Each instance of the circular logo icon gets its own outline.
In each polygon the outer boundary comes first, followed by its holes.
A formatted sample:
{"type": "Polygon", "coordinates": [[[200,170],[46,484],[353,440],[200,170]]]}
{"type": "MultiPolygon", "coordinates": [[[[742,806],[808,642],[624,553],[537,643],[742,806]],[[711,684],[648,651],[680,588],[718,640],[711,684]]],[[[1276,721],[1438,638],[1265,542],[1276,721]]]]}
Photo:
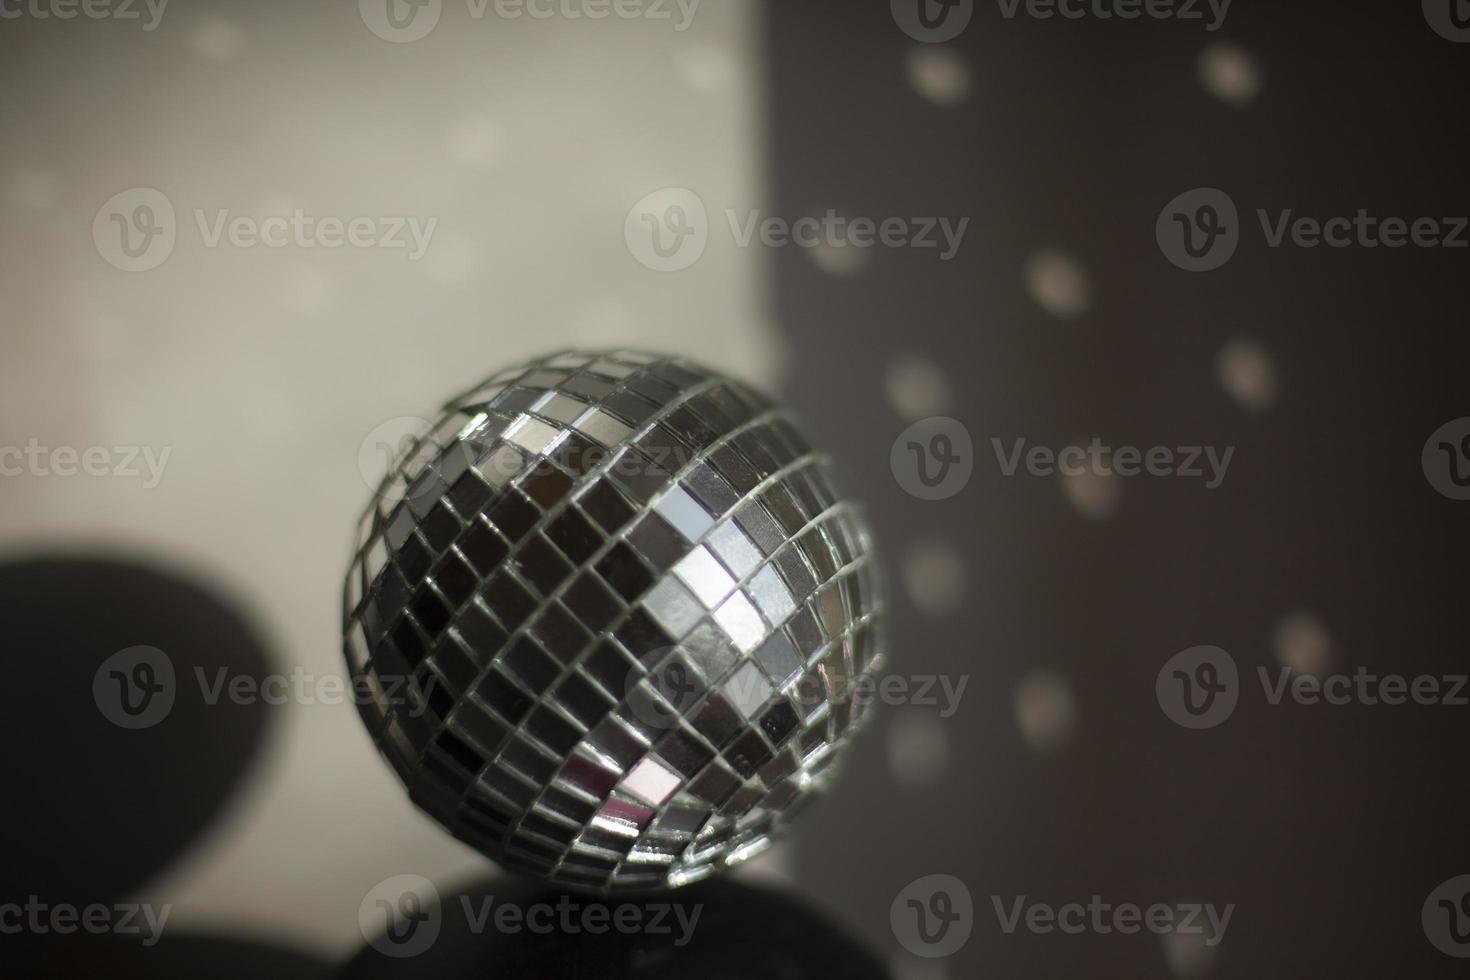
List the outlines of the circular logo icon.
{"type": "Polygon", "coordinates": [[[1170,658],[1159,672],[1156,679],[1156,697],[1161,708],[1168,718],[1183,727],[1196,730],[1216,727],[1228,719],[1235,709],[1239,696],[1239,681],[1237,667],[1232,657],[1220,647],[1203,645],[1187,649],[1170,658]]]}
{"type": "Polygon", "coordinates": [[[1156,222],[1156,236],[1161,251],[1170,262],[1182,269],[1193,272],[1211,271],[1224,265],[1233,255],[1240,241],[1240,229],[1237,210],[1233,201],[1225,192],[1214,188],[1198,188],[1178,195],[1163,208],[1156,222]]]}
{"type": "Polygon", "coordinates": [[[442,10],[442,0],[358,0],[359,13],[363,22],[373,34],[386,41],[397,43],[406,43],[419,40],[428,35],[438,23],[442,10]]]}
{"type": "Polygon", "coordinates": [[[952,40],[965,30],[973,14],[973,0],[891,0],[890,5],[894,21],[904,33],[915,40],[926,43],[936,43],[952,40]]]}
{"type": "Polygon", "coordinates": [[[1431,486],[1442,495],[1455,500],[1470,500],[1470,417],[1462,417],[1446,423],[1434,432],[1425,443],[1421,453],[1421,464],[1426,477],[1431,486]]]}
{"type": "Polygon", "coordinates": [[[914,497],[926,500],[944,499],[959,493],[968,483],[972,473],[974,460],[973,444],[968,430],[958,420],[943,416],[934,416],[916,422],[901,432],[892,445],[890,453],[891,470],[900,487],[914,497]]]}
{"type": "Polygon", "coordinates": [[[931,874],[912,881],[898,893],[890,908],[890,923],[894,936],[905,949],[918,957],[935,958],[949,956],[959,951],[967,943],[973,928],[973,903],[969,890],[963,881],[949,874],[931,874]]]}
{"type": "Polygon", "coordinates": [[[94,675],[93,686],[94,700],[104,717],[121,728],[136,730],[149,728],[161,722],[170,712],[176,698],[176,678],[171,660],[161,649],[139,644],[114,653],[101,664],[94,675]]]}
{"type": "Polygon", "coordinates": [[[365,436],[358,449],[358,465],[360,474],[366,485],[385,502],[394,503],[406,497],[410,489],[400,480],[384,480],[385,474],[394,473],[431,427],[430,421],[414,416],[403,416],[390,419],[378,425],[365,436]]]}
{"type": "MultiPolygon", "coordinates": [[[[827,697],[826,683],[821,672],[816,670],[802,671],[794,686],[786,692],[801,708],[802,717],[809,717],[821,708],[827,697]]],[[[873,701],[876,695],[876,686],[860,685],[853,690],[853,702],[856,710],[859,706],[865,707],[873,701]]]]}
{"type": "Polygon", "coordinates": [[[92,231],[94,243],[100,255],[112,266],[126,272],[142,272],[156,268],[170,256],[176,243],[177,231],[174,208],[166,195],[154,188],[140,187],[122,191],[109,198],[94,215],[92,231]]]}
{"type": "Polygon", "coordinates": [[[1459,43],[1470,42],[1470,3],[1465,0],[1422,0],[1422,9],[1427,22],[1434,31],[1442,37],[1452,42],[1459,43]]]}
{"type": "Polygon", "coordinates": [[[413,874],[400,874],[381,881],[364,896],[358,911],[359,929],[366,942],[379,953],[394,958],[405,958],[418,955],[431,947],[438,937],[442,923],[442,912],[437,888],[426,878],[413,874]]]}
{"type": "Polygon", "coordinates": [[[1426,936],[1434,947],[1446,955],[1458,958],[1470,958],[1470,875],[1460,875],[1441,884],[1428,896],[1422,908],[1421,919],[1426,936]]]}
{"type": "Polygon", "coordinates": [[[628,250],[639,263],[652,270],[662,272],[679,271],[690,267],[701,257],[708,243],[709,224],[706,209],[699,196],[687,188],[667,187],[644,196],[631,208],[625,220],[624,235],[628,250]]]}
{"type": "Polygon", "coordinates": [[[681,717],[687,717],[707,688],[702,679],[682,659],[666,655],[672,648],[666,651],[656,651],[644,658],[646,662],[660,661],[646,676],[647,684],[640,683],[643,679],[639,671],[630,669],[624,685],[626,702],[636,718],[648,726],[658,729],[673,729],[681,717]]]}

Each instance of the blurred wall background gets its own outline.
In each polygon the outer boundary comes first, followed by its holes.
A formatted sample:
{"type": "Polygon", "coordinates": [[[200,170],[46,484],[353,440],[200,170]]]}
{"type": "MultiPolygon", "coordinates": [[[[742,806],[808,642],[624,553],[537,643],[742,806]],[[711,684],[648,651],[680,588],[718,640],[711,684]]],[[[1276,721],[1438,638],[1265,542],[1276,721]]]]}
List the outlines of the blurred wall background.
{"type": "MultiPolygon", "coordinates": [[[[959,252],[903,247],[856,250],[834,270],[798,248],[773,251],[775,304],[793,342],[791,398],[818,423],[814,438],[851,460],[891,550],[899,595],[893,627],[902,673],[971,677],[960,709],[948,718],[913,702],[880,713],[881,737],[859,745],[854,767],[875,775],[839,785],[833,806],[861,816],[857,839],[812,834],[795,853],[799,882],[848,878],[843,904],[870,934],[888,938],[890,902],[920,874],[958,875],[974,900],[974,934],[956,957],[918,962],[893,943],[895,969],[916,975],[1249,977],[1451,975],[1462,966],[1427,942],[1422,912],[1435,889],[1470,869],[1462,828],[1469,813],[1454,753],[1467,731],[1463,704],[1271,703],[1259,676],[1446,678],[1464,673],[1466,504],[1444,494],[1444,454],[1430,438],[1453,420],[1466,433],[1465,247],[1297,246],[1289,234],[1274,248],[1263,227],[1304,218],[1428,219],[1446,235],[1470,209],[1461,167],[1470,135],[1441,97],[1470,79],[1470,30],[1450,28],[1451,4],[1266,3],[1138,5],[1102,3],[845,4],[771,4],[773,211],[971,221],[959,252]],[[1018,897],[1054,909],[1069,902],[1234,904],[1226,936],[1003,931],[995,901],[1010,914],[1018,897]],[[1113,447],[1234,450],[1222,479],[1005,470],[1013,452],[1088,445],[1113,447]],[[1205,644],[1223,650],[1237,670],[1234,712],[1190,731],[1163,710],[1156,683],[1176,654],[1205,644]],[[973,471],[937,500],[915,499],[888,449],[929,416],[955,418],[973,446],[973,471]],[[1237,210],[1204,271],[1181,269],[1174,213],[1197,219],[1187,192],[1219,189],[1237,210]]],[[[916,431],[936,474],[932,434],[916,431]]]]}
{"type": "MultiPolygon", "coordinates": [[[[405,416],[430,416],[444,399],[508,364],[564,345],[625,345],[685,352],[771,389],[779,384],[783,345],[767,315],[760,253],[714,240],[696,265],[670,276],[640,266],[624,239],[625,218],[638,199],[669,185],[695,187],[712,205],[755,207],[764,175],[756,10],[742,1],[664,7],[669,19],[507,18],[465,3],[400,8],[407,33],[390,28],[373,4],[171,2],[155,22],[141,5],[138,20],[22,16],[0,22],[0,81],[15,95],[0,106],[0,293],[4,298],[0,401],[7,446],[153,447],[163,466],[155,485],[140,451],[136,476],[15,476],[0,482],[0,538],[9,557],[102,550],[175,570],[224,593],[254,620],[280,674],[342,675],[340,587],[358,519],[405,416]],[[435,221],[422,257],[407,248],[298,246],[209,244],[220,219],[290,217],[297,209],[312,219],[370,217],[384,236],[393,217],[435,221]],[[112,212],[132,222],[141,187],[162,193],[174,211],[173,249],[152,268],[129,272],[112,212]]],[[[267,741],[226,812],[139,897],[174,903],[180,929],[223,928],[341,956],[361,945],[355,909],[375,882],[406,869],[439,881],[483,873],[487,864],[417,812],[373,750],[352,707],[292,702],[269,710],[267,741]]],[[[167,250],[128,224],[143,265],[167,250]]],[[[35,656],[93,655],[98,651],[36,651],[35,656]]]]}

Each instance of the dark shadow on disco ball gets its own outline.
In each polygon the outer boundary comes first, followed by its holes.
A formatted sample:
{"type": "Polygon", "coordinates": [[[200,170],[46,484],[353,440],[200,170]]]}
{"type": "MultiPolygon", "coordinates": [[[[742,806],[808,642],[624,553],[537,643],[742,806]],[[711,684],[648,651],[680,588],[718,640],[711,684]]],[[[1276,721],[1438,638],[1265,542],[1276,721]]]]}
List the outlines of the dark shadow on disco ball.
{"type": "Polygon", "coordinates": [[[296,950],[204,935],[179,935],[165,930],[160,940],[152,945],[112,935],[91,935],[83,933],[48,938],[44,943],[32,936],[9,950],[6,965],[17,972],[6,975],[65,980],[86,977],[106,977],[110,980],[185,980],[207,977],[223,980],[316,980],[330,975],[331,965],[296,950]]]}
{"type": "Polygon", "coordinates": [[[414,954],[394,956],[386,927],[341,971],[340,980],[433,976],[436,980],[517,978],[679,980],[696,977],[706,980],[832,980],[880,980],[888,975],[874,956],[795,895],[728,879],[703,882],[671,891],[620,894],[602,898],[556,889],[537,882],[495,879],[461,892],[445,894],[432,913],[438,934],[414,954]],[[636,906],[640,921],[654,926],[658,906],[683,906],[683,920],[670,908],[656,928],[588,933],[581,924],[588,908],[602,905],[606,922],[613,923],[624,905],[636,906]],[[516,906],[524,920],[503,930],[495,925],[498,908],[516,906]],[[542,931],[533,933],[524,923],[533,921],[542,931]],[[571,911],[559,912],[559,902],[571,911]]]}
{"type": "Polygon", "coordinates": [[[168,572],[116,559],[35,559],[0,565],[0,621],[4,626],[7,699],[4,712],[6,783],[12,795],[0,812],[6,855],[0,881],[0,900],[84,904],[117,901],[155,875],[218,815],[262,743],[268,706],[259,700],[238,704],[224,693],[211,705],[202,691],[197,669],[212,688],[221,675],[261,677],[270,669],[267,653],[255,632],[229,600],[168,572]]]}

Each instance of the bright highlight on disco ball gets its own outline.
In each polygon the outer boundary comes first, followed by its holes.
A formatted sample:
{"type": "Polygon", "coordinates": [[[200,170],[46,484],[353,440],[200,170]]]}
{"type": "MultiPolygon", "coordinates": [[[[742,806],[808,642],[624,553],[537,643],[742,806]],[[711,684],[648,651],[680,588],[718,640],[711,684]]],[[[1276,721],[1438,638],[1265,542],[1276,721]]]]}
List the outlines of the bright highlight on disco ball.
{"type": "Polygon", "coordinates": [[[573,886],[598,890],[683,885],[751,857],[830,780],[870,701],[864,695],[882,661],[883,582],[868,526],[824,455],[812,450],[781,409],[743,385],[678,358],[614,351],[561,353],[501,372],[449,404],[429,434],[404,446],[363,519],[345,590],[345,649],[364,722],[416,802],[458,837],[506,866],[573,886]]]}

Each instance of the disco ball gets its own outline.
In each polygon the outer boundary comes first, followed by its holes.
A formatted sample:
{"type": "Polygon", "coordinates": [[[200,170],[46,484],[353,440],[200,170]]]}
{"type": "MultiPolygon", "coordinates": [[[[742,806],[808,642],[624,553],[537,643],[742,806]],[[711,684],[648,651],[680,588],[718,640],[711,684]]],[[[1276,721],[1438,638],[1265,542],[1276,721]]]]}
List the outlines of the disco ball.
{"type": "Polygon", "coordinates": [[[451,402],[427,435],[405,441],[363,519],[345,593],[345,648],[361,713],[378,746],[419,805],[462,840],[509,867],[589,890],[686,884],[751,857],[831,779],[868,706],[881,656],[882,581],[868,525],[840,488],[828,457],[811,449],[781,409],[743,385],[678,358],[619,351],[561,353],[502,372],[451,402]]]}

